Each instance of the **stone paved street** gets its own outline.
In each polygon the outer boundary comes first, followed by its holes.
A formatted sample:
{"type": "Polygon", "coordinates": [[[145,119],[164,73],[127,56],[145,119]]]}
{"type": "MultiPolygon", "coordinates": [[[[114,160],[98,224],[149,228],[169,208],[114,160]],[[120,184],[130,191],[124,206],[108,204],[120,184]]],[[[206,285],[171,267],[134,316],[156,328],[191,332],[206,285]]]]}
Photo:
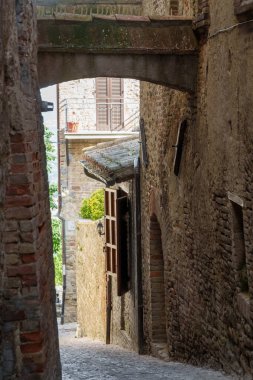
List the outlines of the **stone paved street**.
{"type": "Polygon", "coordinates": [[[131,380],[154,380],[158,379],[179,380],[228,380],[232,378],[208,369],[203,369],[178,363],[167,363],[151,357],[145,356],[140,356],[136,354],[112,345],[108,346],[100,342],[91,340],[86,338],[75,338],[75,326],[71,324],[59,327],[60,336],[61,356],[63,371],[63,380],[114,380],[118,379],[122,380],[126,379],[131,380]]]}

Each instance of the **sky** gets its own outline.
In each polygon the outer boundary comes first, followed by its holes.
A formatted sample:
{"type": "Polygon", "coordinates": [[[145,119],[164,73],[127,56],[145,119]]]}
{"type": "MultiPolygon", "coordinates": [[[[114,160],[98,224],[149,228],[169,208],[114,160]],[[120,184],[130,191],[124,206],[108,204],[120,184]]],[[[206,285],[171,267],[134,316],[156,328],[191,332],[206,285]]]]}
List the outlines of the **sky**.
{"type": "Polygon", "coordinates": [[[54,111],[50,112],[43,112],[42,114],[44,121],[44,125],[49,128],[50,131],[54,134],[51,141],[55,148],[56,161],[54,163],[51,174],[50,172],[49,175],[49,182],[52,183],[57,183],[57,172],[58,174],[57,167],[57,106],[56,89],[56,85],[52,86],[41,89],[41,96],[43,101],[53,102],[54,106],[54,111]]]}

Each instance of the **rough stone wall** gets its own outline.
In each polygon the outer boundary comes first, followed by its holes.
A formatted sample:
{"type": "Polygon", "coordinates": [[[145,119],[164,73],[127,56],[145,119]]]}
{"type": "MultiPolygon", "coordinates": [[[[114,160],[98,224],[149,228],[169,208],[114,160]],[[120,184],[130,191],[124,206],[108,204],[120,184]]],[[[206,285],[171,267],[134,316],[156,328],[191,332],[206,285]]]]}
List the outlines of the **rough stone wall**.
{"type": "Polygon", "coordinates": [[[0,76],[1,160],[1,199],[0,203],[1,233],[1,254],[0,258],[1,278],[0,304],[1,308],[1,356],[0,375],[1,379],[61,379],[55,304],[54,276],[48,191],[43,138],[43,130],[40,112],[40,101],[36,69],[36,26],[33,7],[30,1],[18,0],[19,1],[0,2],[0,25],[1,30],[0,51],[0,76]]]}
{"type": "MultiPolygon", "coordinates": [[[[149,162],[147,169],[142,166],[142,220],[144,315],[144,330],[147,351],[152,351],[152,325],[151,314],[152,306],[150,273],[150,252],[151,240],[148,233],[152,213],[156,215],[161,228],[162,244],[164,260],[165,299],[167,327],[167,344],[169,356],[177,360],[189,361],[195,364],[206,364],[223,368],[229,372],[235,372],[238,378],[251,378],[253,373],[252,354],[252,279],[252,251],[253,247],[252,232],[252,142],[253,132],[251,122],[253,109],[252,104],[252,55],[253,44],[251,27],[246,25],[233,28],[227,32],[217,32],[238,22],[234,14],[234,7],[231,1],[218,2],[209,0],[210,21],[209,39],[200,43],[199,73],[196,94],[192,97],[149,84],[142,84],[141,95],[141,113],[144,118],[149,162]],[[237,247],[234,226],[234,203],[228,197],[228,191],[239,197],[231,196],[233,200],[242,204],[243,226],[246,256],[246,269],[250,291],[243,293],[240,288],[239,270],[236,266],[237,247]],[[179,123],[185,118],[189,120],[184,142],[182,159],[178,177],[173,174],[173,163],[179,123]]],[[[165,8],[149,1],[143,3],[146,11],[164,14],[165,8]]]]}
{"type": "Polygon", "coordinates": [[[128,349],[133,350],[136,348],[136,330],[135,317],[134,292],[134,288],[132,288],[126,293],[120,297],[118,297],[117,292],[117,281],[116,277],[112,277],[112,312],[111,335],[111,343],[121,346],[128,349]]]}
{"type": "Polygon", "coordinates": [[[77,299],[77,320],[79,327],[80,336],[87,336],[93,339],[97,339],[105,341],[106,325],[106,284],[105,261],[105,256],[103,250],[104,243],[103,238],[99,236],[96,228],[97,222],[88,221],[90,222],[79,221],[77,225],[76,242],[77,240],[76,267],[77,299]]]}

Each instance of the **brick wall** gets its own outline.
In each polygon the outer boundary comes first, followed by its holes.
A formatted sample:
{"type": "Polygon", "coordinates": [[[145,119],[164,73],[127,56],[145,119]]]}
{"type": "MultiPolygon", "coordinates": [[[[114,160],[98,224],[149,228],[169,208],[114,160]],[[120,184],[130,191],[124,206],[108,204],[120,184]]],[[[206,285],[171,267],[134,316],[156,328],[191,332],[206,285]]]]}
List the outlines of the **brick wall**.
{"type": "Polygon", "coordinates": [[[0,84],[1,99],[0,103],[1,121],[1,178],[1,200],[0,204],[1,232],[1,291],[0,295],[2,332],[1,347],[2,351],[1,356],[0,377],[4,379],[61,379],[55,306],[54,275],[48,191],[43,138],[43,130],[40,109],[40,99],[36,73],[36,27],[33,9],[30,1],[22,0],[14,2],[0,2],[1,27],[2,31],[0,62],[1,71],[0,84]]]}
{"type": "MultiPolygon", "coordinates": [[[[169,356],[177,360],[189,361],[195,364],[206,364],[224,369],[229,372],[235,372],[238,378],[246,373],[252,374],[252,362],[250,348],[252,344],[252,254],[253,245],[252,234],[252,170],[252,130],[250,126],[252,117],[252,83],[248,80],[252,75],[252,55],[253,47],[250,28],[240,27],[228,33],[219,33],[201,45],[197,89],[194,97],[164,88],[147,84],[141,84],[141,113],[144,119],[149,163],[147,168],[142,167],[142,226],[144,313],[144,332],[147,351],[152,352],[152,300],[149,295],[152,284],[149,271],[151,258],[149,228],[151,211],[154,210],[161,228],[162,244],[164,259],[164,275],[166,308],[167,342],[169,356]],[[236,266],[237,249],[233,224],[233,200],[229,199],[228,191],[242,199],[243,231],[249,292],[242,293],[240,282],[241,271],[236,266]],[[179,124],[184,118],[188,120],[179,175],[174,176],[173,165],[179,124]]],[[[213,34],[227,26],[237,23],[232,2],[210,2],[210,18],[209,35],[213,34]]],[[[151,12],[166,12],[154,2],[144,2],[144,8],[151,12]]]]}

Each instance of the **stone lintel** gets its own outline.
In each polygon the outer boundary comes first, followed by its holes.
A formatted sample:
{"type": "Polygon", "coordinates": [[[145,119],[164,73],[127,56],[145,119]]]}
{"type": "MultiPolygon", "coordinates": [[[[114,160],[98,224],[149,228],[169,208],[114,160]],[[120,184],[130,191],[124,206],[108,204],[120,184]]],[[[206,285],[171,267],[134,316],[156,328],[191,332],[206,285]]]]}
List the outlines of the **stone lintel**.
{"type": "Polygon", "coordinates": [[[188,19],[176,18],[160,19],[153,20],[149,18],[135,16],[123,17],[116,14],[115,19],[112,16],[100,18],[96,16],[92,20],[87,22],[67,19],[44,19],[38,20],[38,35],[39,51],[63,52],[78,53],[91,53],[142,54],[171,54],[180,55],[197,53],[198,47],[196,39],[188,19]]]}

